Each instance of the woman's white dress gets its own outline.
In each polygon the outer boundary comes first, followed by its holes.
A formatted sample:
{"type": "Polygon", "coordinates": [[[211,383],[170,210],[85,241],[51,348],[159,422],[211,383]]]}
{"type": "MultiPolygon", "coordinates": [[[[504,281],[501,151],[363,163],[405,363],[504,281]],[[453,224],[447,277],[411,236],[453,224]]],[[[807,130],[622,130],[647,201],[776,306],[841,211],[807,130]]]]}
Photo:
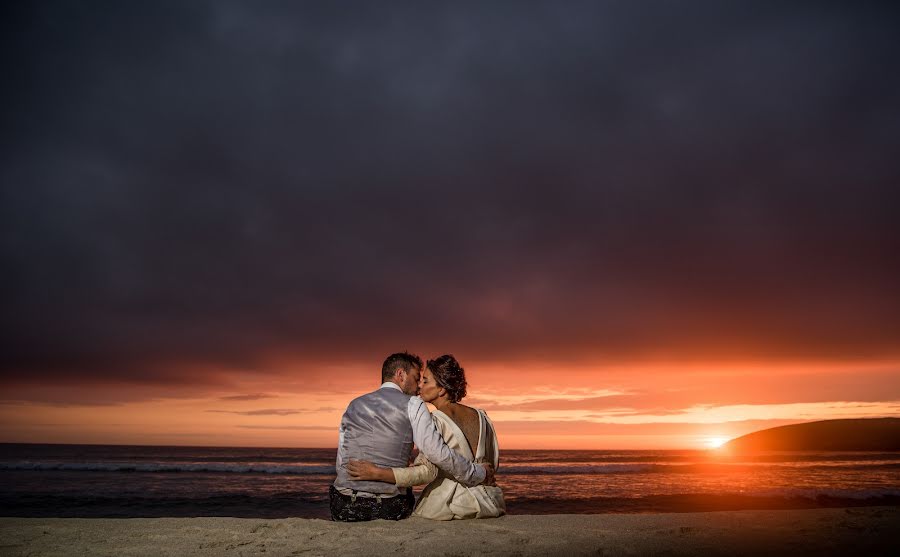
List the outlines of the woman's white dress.
{"type": "MultiPolygon", "coordinates": [[[[444,520],[497,517],[505,513],[505,505],[501,489],[495,486],[483,486],[468,487],[461,484],[441,470],[420,454],[412,466],[404,468],[393,468],[397,486],[404,487],[428,483],[422,494],[412,515],[435,520],[444,520]]],[[[463,432],[450,417],[438,410],[432,412],[432,419],[449,447],[459,454],[473,462],[490,462],[497,470],[499,463],[499,452],[496,434],[492,423],[483,410],[477,409],[479,417],[479,438],[475,456],[472,452],[463,432]]]]}

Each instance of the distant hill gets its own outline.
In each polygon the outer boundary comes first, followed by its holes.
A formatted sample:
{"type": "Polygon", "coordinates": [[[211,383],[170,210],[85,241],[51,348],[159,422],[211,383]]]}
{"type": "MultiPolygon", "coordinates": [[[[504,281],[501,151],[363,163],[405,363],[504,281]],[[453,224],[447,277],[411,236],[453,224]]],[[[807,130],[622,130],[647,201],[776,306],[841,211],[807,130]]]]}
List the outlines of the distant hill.
{"type": "Polygon", "coordinates": [[[732,440],[725,444],[722,448],[735,452],[780,451],[804,450],[845,451],[900,451],[900,418],[872,418],[870,419],[839,419],[787,425],[754,432],[732,440]]]}

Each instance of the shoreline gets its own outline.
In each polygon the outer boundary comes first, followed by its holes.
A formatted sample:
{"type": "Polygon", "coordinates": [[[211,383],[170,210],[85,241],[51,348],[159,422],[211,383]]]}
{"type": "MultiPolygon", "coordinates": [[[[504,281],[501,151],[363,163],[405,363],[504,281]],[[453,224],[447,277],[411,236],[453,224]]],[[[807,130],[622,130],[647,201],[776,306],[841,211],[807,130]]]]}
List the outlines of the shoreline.
{"type": "MultiPolygon", "coordinates": [[[[314,519],[329,519],[328,500],[323,498],[313,500],[284,495],[273,497],[256,497],[243,495],[160,499],[138,497],[105,499],[101,497],[30,496],[13,494],[0,496],[0,518],[58,518],[115,519],[225,517],[268,520],[293,518],[314,519]]],[[[861,498],[826,495],[785,497],[776,495],[764,495],[687,493],[624,498],[594,496],[575,499],[509,498],[506,503],[507,515],[564,515],[693,513],[730,511],[885,507],[900,506],[900,495],[883,495],[861,498]]]]}
{"type": "Polygon", "coordinates": [[[252,519],[227,517],[94,519],[90,518],[0,518],[0,551],[4,555],[254,555],[457,555],[645,555],[824,555],[841,554],[890,555],[900,542],[900,533],[895,526],[900,520],[899,506],[873,507],[727,511],[693,513],[509,515],[497,519],[441,522],[413,518],[397,522],[381,521],[346,524],[317,519],[252,519]]]}
{"type": "MultiPolygon", "coordinates": [[[[0,497],[0,518],[93,519],[138,519],[223,517],[266,520],[289,519],[329,519],[328,500],[300,501],[290,497],[260,498],[242,496],[228,497],[211,497],[207,499],[186,498],[158,500],[138,498],[115,499],[111,500],[56,497],[52,498],[0,497]]],[[[524,498],[507,500],[507,516],[543,515],[682,514],[732,511],[798,510],[840,508],[900,507],[900,495],[888,495],[866,498],[835,497],[824,495],[813,497],[793,497],[737,495],[682,494],[626,498],[588,497],[577,499],[524,498]]]]}

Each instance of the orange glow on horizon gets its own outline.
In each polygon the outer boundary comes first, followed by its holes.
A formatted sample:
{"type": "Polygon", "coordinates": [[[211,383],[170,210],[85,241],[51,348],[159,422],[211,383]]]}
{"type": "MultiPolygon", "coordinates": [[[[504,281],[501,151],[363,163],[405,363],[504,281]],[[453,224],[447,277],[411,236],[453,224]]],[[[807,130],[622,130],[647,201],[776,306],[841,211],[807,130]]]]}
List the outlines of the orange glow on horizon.
{"type": "MultiPolygon", "coordinates": [[[[543,365],[520,365],[464,363],[469,381],[468,404],[486,409],[495,424],[503,449],[713,449],[738,436],[779,425],[833,418],[900,416],[900,364],[884,362],[798,364],[792,363],[712,365],[708,364],[577,366],[562,370],[543,365]]],[[[189,391],[176,386],[147,390],[119,385],[45,385],[7,389],[0,405],[0,442],[293,447],[335,447],[337,442],[337,426],[349,400],[378,386],[379,376],[372,366],[346,366],[293,375],[289,372],[267,376],[230,376],[220,389],[196,386],[189,391]],[[29,396],[54,394],[72,399],[45,403],[23,401],[29,396]],[[117,399],[124,392],[131,398],[117,399]]]]}
{"type": "Polygon", "coordinates": [[[731,439],[726,436],[714,436],[708,438],[705,442],[706,447],[712,449],[717,449],[722,447],[726,443],[731,439]]]}

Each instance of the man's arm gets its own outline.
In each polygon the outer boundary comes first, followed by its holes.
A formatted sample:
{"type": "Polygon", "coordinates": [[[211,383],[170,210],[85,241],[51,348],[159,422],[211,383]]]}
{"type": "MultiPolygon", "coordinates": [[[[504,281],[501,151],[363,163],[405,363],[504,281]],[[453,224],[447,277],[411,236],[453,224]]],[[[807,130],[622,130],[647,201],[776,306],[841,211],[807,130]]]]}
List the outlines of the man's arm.
{"type": "Polygon", "coordinates": [[[458,481],[467,486],[476,486],[485,480],[488,471],[484,465],[476,464],[470,462],[450,449],[445,442],[433,422],[430,414],[421,398],[413,395],[410,399],[408,406],[409,418],[412,426],[414,442],[422,454],[435,465],[454,477],[458,481]]]}

